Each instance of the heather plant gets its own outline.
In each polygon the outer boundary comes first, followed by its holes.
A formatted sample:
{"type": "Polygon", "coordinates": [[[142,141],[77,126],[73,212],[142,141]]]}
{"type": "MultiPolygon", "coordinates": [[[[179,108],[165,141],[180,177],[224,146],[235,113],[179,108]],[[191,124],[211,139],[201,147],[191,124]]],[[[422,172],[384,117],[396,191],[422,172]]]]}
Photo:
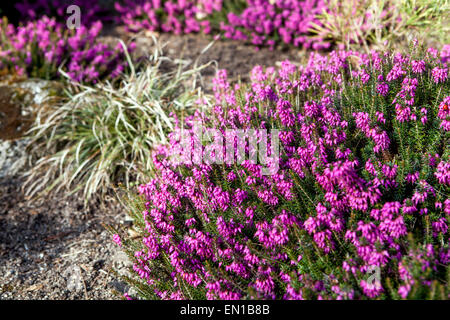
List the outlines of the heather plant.
{"type": "Polygon", "coordinates": [[[372,51],[369,55],[348,51],[334,51],[327,57],[312,52],[308,64],[298,67],[286,60],[279,69],[256,67],[251,71],[251,84],[230,84],[225,70],[220,71],[214,81],[215,101],[211,109],[200,110],[177,125],[179,129],[169,135],[169,143],[158,147],[152,155],[155,172],[149,183],[138,186],[139,195],[132,193],[125,197],[140,237],[131,239],[112,229],[115,242],[123,248],[133,262],[132,275],[124,278],[138,291],[138,298],[163,299],[449,299],[450,255],[448,227],[450,211],[450,88],[448,64],[443,62],[438,51],[432,48],[425,50],[416,44],[409,54],[372,51]],[[278,129],[278,137],[272,136],[254,161],[255,139],[259,147],[268,137],[263,132],[278,129]],[[248,135],[248,141],[228,136],[229,130],[237,130],[248,135]],[[277,165],[272,161],[278,139],[280,156],[277,165]],[[244,148],[248,158],[233,158],[244,148]],[[266,166],[277,169],[267,175],[262,172],[266,166]],[[224,146],[223,139],[231,142],[231,148],[224,146]]]}
{"type": "Polygon", "coordinates": [[[74,1],[60,0],[56,2],[26,0],[16,5],[24,17],[31,20],[40,18],[43,14],[54,17],[60,22],[65,22],[67,18],[66,7],[73,4],[80,6],[82,24],[88,27],[100,21],[114,20],[125,25],[128,31],[135,32],[143,30],[167,32],[182,34],[202,32],[206,34],[221,35],[225,38],[239,40],[258,46],[290,45],[318,50],[327,49],[336,44],[349,48],[364,45],[367,51],[369,47],[382,48],[402,42],[408,41],[411,36],[421,39],[428,38],[436,39],[443,43],[448,42],[450,3],[446,0],[404,0],[400,1],[380,0],[347,1],[327,0],[186,0],[131,0],[92,2],[81,0],[74,1]]]}
{"type": "Polygon", "coordinates": [[[220,24],[220,28],[224,33],[224,37],[232,39],[246,41],[259,46],[263,45],[272,48],[277,44],[283,44],[292,45],[298,47],[311,48],[316,50],[330,48],[330,43],[323,42],[320,38],[310,38],[310,29],[314,22],[318,23],[316,16],[323,11],[324,5],[322,0],[297,0],[293,1],[277,0],[248,0],[245,8],[239,15],[233,12],[229,12],[225,21],[220,24]]]}
{"type": "Polygon", "coordinates": [[[446,0],[404,0],[400,1],[378,0],[348,1],[326,0],[321,14],[317,16],[317,22],[312,22],[311,30],[318,39],[338,44],[347,48],[364,45],[367,52],[369,46],[381,49],[397,44],[399,40],[410,41],[413,37],[423,40],[436,39],[442,43],[449,42],[448,34],[450,26],[450,2],[446,0]]]}
{"type": "Polygon", "coordinates": [[[177,34],[185,34],[202,31],[207,34],[211,31],[210,22],[204,18],[222,10],[222,0],[190,0],[184,1],[162,0],[142,0],[138,1],[126,0],[122,2],[115,2],[115,10],[119,13],[118,20],[126,26],[129,31],[139,31],[143,30],[170,32],[177,34]]]}
{"type": "Polygon", "coordinates": [[[431,1],[427,0],[404,0],[400,1],[376,0],[353,1],[321,0],[297,0],[293,1],[277,0],[242,0],[224,1],[220,0],[158,1],[143,0],[137,1],[126,0],[123,4],[116,3],[116,10],[120,13],[118,19],[131,31],[139,31],[143,29],[153,31],[173,32],[177,34],[200,32],[216,34],[221,33],[224,38],[244,41],[259,46],[267,46],[271,48],[278,44],[290,45],[318,50],[327,49],[336,44],[349,48],[364,45],[367,51],[372,47],[385,49],[389,45],[395,45],[399,40],[408,41],[412,36],[420,39],[431,38],[444,43],[448,42],[450,7],[448,0],[431,1]]]}
{"type": "Polygon", "coordinates": [[[308,37],[310,24],[315,21],[315,15],[322,11],[323,5],[321,0],[297,0],[293,1],[277,0],[240,0],[224,1],[220,0],[156,1],[143,0],[137,1],[126,0],[124,4],[116,3],[116,9],[120,14],[118,18],[130,31],[139,31],[143,29],[153,31],[173,32],[177,34],[200,32],[217,34],[222,33],[225,38],[240,40],[259,46],[268,46],[272,48],[278,43],[283,43],[297,46],[312,47],[316,49],[321,49],[329,47],[330,43],[323,43],[316,39],[312,40],[308,37]]]}
{"type": "Polygon", "coordinates": [[[53,17],[59,22],[65,23],[68,17],[67,8],[72,5],[75,5],[79,7],[82,13],[80,17],[82,24],[88,27],[99,20],[104,22],[112,20],[111,13],[112,6],[112,1],[108,0],[93,1],[89,0],[54,0],[50,1],[46,0],[22,0],[15,5],[15,6],[22,18],[21,21],[34,21],[40,19],[44,16],[53,17]]]}
{"type": "MultiPolygon", "coordinates": [[[[47,79],[53,79],[60,76],[59,67],[68,74],[73,81],[88,83],[94,83],[101,79],[110,79],[115,78],[121,74],[126,66],[125,53],[123,47],[119,42],[113,47],[97,39],[102,28],[102,23],[98,21],[88,28],[84,26],[74,30],[69,30],[64,25],[57,22],[55,18],[44,17],[38,20],[16,27],[8,23],[5,17],[0,28],[0,69],[8,69],[20,74],[47,79]]],[[[133,44],[131,44],[129,50],[133,50],[133,44]]]]}
{"type": "Polygon", "coordinates": [[[156,145],[167,142],[166,136],[174,127],[174,119],[169,115],[174,114],[181,119],[193,112],[194,102],[202,95],[195,90],[197,73],[208,65],[190,67],[188,63],[182,60],[174,62],[161,55],[162,50],[159,46],[151,56],[140,65],[139,71],[135,71],[131,58],[127,56],[132,70],[113,84],[107,81],[91,86],[75,83],[68,89],[66,98],[63,102],[39,109],[35,122],[29,132],[30,139],[30,151],[37,160],[26,176],[25,187],[26,193],[31,196],[42,195],[64,189],[70,194],[79,191],[87,201],[95,195],[100,196],[104,195],[119,182],[129,187],[131,181],[145,181],[152,167],[150,150],[156,145]]]}

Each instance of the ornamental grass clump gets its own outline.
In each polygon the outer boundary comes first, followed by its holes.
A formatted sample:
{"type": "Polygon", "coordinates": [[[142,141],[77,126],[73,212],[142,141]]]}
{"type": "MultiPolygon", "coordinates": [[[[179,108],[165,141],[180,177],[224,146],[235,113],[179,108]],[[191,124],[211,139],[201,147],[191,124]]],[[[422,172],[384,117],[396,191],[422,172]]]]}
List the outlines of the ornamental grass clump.
{"type": "MultiPolygon", "coordinates": [[[[85,83],[94,83],[102,79],[112,79],[118,77],[124,70],[127,65],[123,46],[119,43],[114,47],[102,42],[97,39],[102,28],[102,23],[98,21],[88,28],[84,26],[74,30],[67,29],[65,25],[58,22],[53,18],[44,17],[17,27],[8,23],[5,17],[0,28],[0,69],[12,70],[19,74],[46,79],[54,79],[60,77],[60,68],[69,75],[72,80],[85,83]]],[[[134,47],[132,43],[129,47],[130,52],[134,47]]]]}
{"type": "Polygon", "coordinates": [[[65,190],[70,194],[80,191],[86,201],[95,196],[103,196],[119,183],[129,187],[130,181],[146,181],[152,168],[151,157],[151,149],[156,145],[167,142],[167,133],[173,130],[175,123],[171,114],[177,115],[181,119],[193,113],[195,100],[203,95],[197,89],[196,81],[198,73],[210,64],[199,66],[191,66],[185,61],[173,61],[161,55],[161,48],[157,48],[153,54],[139,66],[138,72],[127,55],[131,72],[113,84],[109,82],[100,82],[93,86],[72,83],[63,102],[40,108],[29,134],[31,141],[29,145],[31,153],[36,160],[30,170],[26,175],[25,188],[27,195],[34,196],[65,190]]]}
{"type": "Polygon", "coordinates": [[[411,54],[376,52],[365,54],[348,51],[335,51],[326,57],[313,52],[306,66],[297,66],[285,60],[278,69],[254,67],[249,85],[230,85],[224,70],[219,72],[214,82],[215,102],[211,111],[199,111],[184,121],[184,126],[170,135],[168,144],[159,146],[153,155],[155,177],[139,187],[139,196],[131,194],[127,200],[140,237],[133,240],[114,230],[114,240],[126,251],[133,263],[132,276],[125,279],[136,288],[140,298],[161,299],[449,299],[450,255],[448,227],[450,211],[450,86],[448,65],[441,62],[439,52],[431,48],[425,51],[415,46],[411,54]],[[269,143],[255,162],[255,139],[260,146],[270,136],[269,143]],[[235,139],[230,129],[249,135],[248,140],[235,139]],[[233,157],[240,148],[249,153],[245,159],[233,157]],[[278,135],[269,135],[277,129],[278,135]]]}
{"type": "Polygon", "coordinates": [[[450,0],[403,0],[399,1],[383,0],[353,0],[349,1],[325,0],[322,13],[316,16],[316,20],[311,23],[310,31],[316,34],[317,39],[334,43],[347,48],[352,48],[364,45],[368,51],[368,47],[382,49],[409,42],[413,37],[429,41],[433,39],[443,43],[450,41],[448,34],[450,30],[450,0]]]}

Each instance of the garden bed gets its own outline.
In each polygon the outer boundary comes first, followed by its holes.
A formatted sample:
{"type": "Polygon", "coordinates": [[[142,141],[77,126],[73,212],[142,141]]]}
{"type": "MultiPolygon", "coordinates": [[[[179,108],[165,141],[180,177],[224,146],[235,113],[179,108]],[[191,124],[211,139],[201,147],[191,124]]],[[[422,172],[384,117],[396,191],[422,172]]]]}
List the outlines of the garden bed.
{"type": "Polygon", "coordinates": [[[334,0],[182,0],[103,1],[94,5],[88,0],[60,0],[50,3],[23,0],[14,14],[10,6],[0,6],[3,21],[0,27],[0,299],[358,299],[449,299],[450,263],[449,231],[450,199],[450,84],[449,3],[444,0],[404,2],[371,0],[342,2],[334,0]],[[71,3],[81,7],[81,24],[69,26],[64,8],[71,3]],[[228,134],[239,136],[229,145],[228,134]]]}
{"type": "MultiPolygon", "coordinates": [[[[129,265],[125,255],[112,240],[104,225],[110,225],[119,229],[127,221],[125,209],[112,199],[104,208],[92,203],[88,209],[84,208],[83,200],[77,195],[67,199],[63,193],[47,197],[36,203],[27,201],[22,189],[23,180],[17,176],[5,175],[0,182],[0,275],[0,299],[119,299],[120,295],[113,294],[113,290],[122,293],[128,292],[129,286],[111,273],[111,268],[122,270],[129,265]],[[82,274],[82,286],[70,286],[72,274],[82,274]]],[[[200,56],[199,64],[215,60],[219,67],[231,70],[230,76],[236,80],[241,76],[243,81],[248,80],[248,75],[253,65],[260,64],[269,66],[286,59],[295,60],[301,56],[298,49],[292,49],[281,52],[267,49],[256,50],[253,46],[246,45],[236,41],[218,41],[207,51],[201,55],[201,51],[211,42],[210,38],[199,34],[183,35],[162,34],[157,36],[162,43],[167,43],[163,51],[172,59],[184,59],[193,61],[200,56]]],[[[25,124],[29,121],[20,117],[20,106],[3,104],[3,108],[8,107],[7,111],[17,116],[10,131],[25,124]]],[[[215,74],[216,66],[212,66],[203,71],[205,90],[212,91],[211,80],[215,74]]],[[[136,40],[138,45],[137,50],[150,51],[154,49],[153,39],[146,37],[136,40]]],[[[21,131],[11,135],[9,130],[0,132],[2,139],[13,139],[9,144],[21,144],[21,131]]],[[[125,41],[130,36],[123,31],[110,28],[104,35],[110,37],[122,37],[125,41]]],[[[3,93],[11,89],[6,84],[3,93]]],[[[22,144],[20,151],[25,151],[22,144]]]]}
{"type": "Polygon", "coordinates": [[[115,244],[111,242],[109,233],[104,228],[105,223],[119,227],[126,219],[125,213],[117,203],[108,203],[103,206],[92,205],[92,209],[84,209],[83,201],[73,197],[68,199],[61,195],[56,195],[39,202],[28,203],[21,191],[21,180],[16,177],[5,177],[0,180],[0,275],[0,299],[117,299],[118,296],[113,294],[113,290],[122,291],[127,290],[125,284],[120,282],[115,275],[110,273],[112,267],[122,271],[127,265],[127,261],[115,244]]]}

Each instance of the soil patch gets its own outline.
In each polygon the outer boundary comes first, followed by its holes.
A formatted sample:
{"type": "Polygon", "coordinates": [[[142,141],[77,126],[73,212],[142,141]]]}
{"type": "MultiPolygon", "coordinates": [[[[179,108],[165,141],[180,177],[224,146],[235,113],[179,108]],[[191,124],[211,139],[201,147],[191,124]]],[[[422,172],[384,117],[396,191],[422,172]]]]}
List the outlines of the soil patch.
{"type": "Polygon", "coordinates": [[[33,203],[27,203],[20,189],[21,179],[8,177],[0,181],[0,299],[120,299],[113,291],[126,292],[127,286],[119,281],[110,271],[112,267],[119,271],[127,269],[127,260],[104,227],[105,224],[120,227],[125,218],[125,213],[116,202],[107,202],[103,204],[92,205],[90,209],[83,209],[82,200],[75,198],[64,199],[61,195],[53,195],[51,199],[33,203]]]}

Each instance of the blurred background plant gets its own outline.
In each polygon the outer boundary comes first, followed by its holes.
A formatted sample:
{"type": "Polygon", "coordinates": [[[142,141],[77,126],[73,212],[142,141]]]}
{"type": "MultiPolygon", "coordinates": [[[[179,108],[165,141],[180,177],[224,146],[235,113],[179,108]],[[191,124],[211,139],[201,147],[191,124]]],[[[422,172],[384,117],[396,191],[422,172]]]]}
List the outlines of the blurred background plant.
{"type": "Polygon", "coordinates": [[[166,136],[173,128],[175,114],[180,120],[195,111],[194,104],[199,98],[207,98],[197,87],[198,73],[210,64],[189,66],[187,62],[182,60],[172,61],[162,55],[162,48],[158,46],[148,60],[141,62],[140,71],[136,72],[129,56],[127,56],[132,71],[114,85],[108,81],[91,86],[74,83],[67,91],[64,103],[41,109],[37,112],[36,121],[28,133],[32,140],[29,146],[32,155],[38,159],[35,164],[26,175],[25,191],[29,196],[40,195],[65,188],[69,194],[81,190],[87,202],[94,194],[103,195],[116,183],[120,182],[128,186],[131,181],[145,181],[151,170],[151,149],[156,144],[167,142],[166,136]]]}
{"type": "Polygon", "coordinates": [[[137,32],[144,30],[155,32],[172,32],[177,34],[200,33],[220,35],[225,38],[248,42],[254,45],[272,47],[282,45],[310,48],[317,50],[327,49],[336,44],[348,48],[357,48],[362,45],[366,50],[401,46],[415,38],[428,41],[433,40],[443,43],[449,43],[450,20],[449,0],[350,0],[346,1],[330,0],[256,0],[194,0],[178,1],[172,0],[158,1],[142,0],[100,1],[94,2],[86,0],[59,0],[50,2],[42,0],[23,0],[15,5],[24,21],[33,21],[45,15],[53,17],[59,22],[65,22],[67,5],[76,4],[81,8],[83,25],[89,27],[98,21],[107,22],[116,22],[125,26],[128,31],[137,32]]]}
{"type": "Polygon", "coordinates": [[[86,26],[92,25],[96,21],[100,20],[104,22],[112,21],[111,10],[112,10],[114,1],[108,0],[99,0],[95,1],[87,0],[54,0],[50,1],[46,0],[22,0],[16,4],[15,7],[21,17],[21,21],[31,21],[39,19],[43,16],[48,16],[55,17],[60,22],[65,22],[68,16],[66,9],[71,5],[77,5],[81,10],[81,23],[86,26]]]}
{"type": "Polygon", "coordinates": [[[370,49],[385,49],[411,42],[415,37],[420,41],[434,39],[442,43],[450,42],[449,34],[450,28],[450,2],[446,0],[402,0],[398,1],[382,0],[352,0],[346,1],[326,0],[323,13],[318,16],[318,22],[312,24],[311,32],[319,39],[323,39],[339,45],[348,49],[363,45],[366,51],[370,49]]]}
{"type": "MultiPolygon", "coordinates": [[[[98,21],[88,28],[84,26],[75,30],[70,30],[52,18],[44,16],[38,20],[26,23],[17,27],[9,23],[5,16],[0,27],[0,69],[6,68],[19,74],[45,79],[54,79],[60,76],[58,70],[61,66],[71,79],[79,82],[94,83],[102,79],[110,79],[119,76],[124,70],[126,66],[126,61],[123,48],[118,41],[115,46],[104,42],[98,38],[103,27],[102,23],[98,21]]],[[[129,50],[135,48],[130,43],[129,50]]]]}

